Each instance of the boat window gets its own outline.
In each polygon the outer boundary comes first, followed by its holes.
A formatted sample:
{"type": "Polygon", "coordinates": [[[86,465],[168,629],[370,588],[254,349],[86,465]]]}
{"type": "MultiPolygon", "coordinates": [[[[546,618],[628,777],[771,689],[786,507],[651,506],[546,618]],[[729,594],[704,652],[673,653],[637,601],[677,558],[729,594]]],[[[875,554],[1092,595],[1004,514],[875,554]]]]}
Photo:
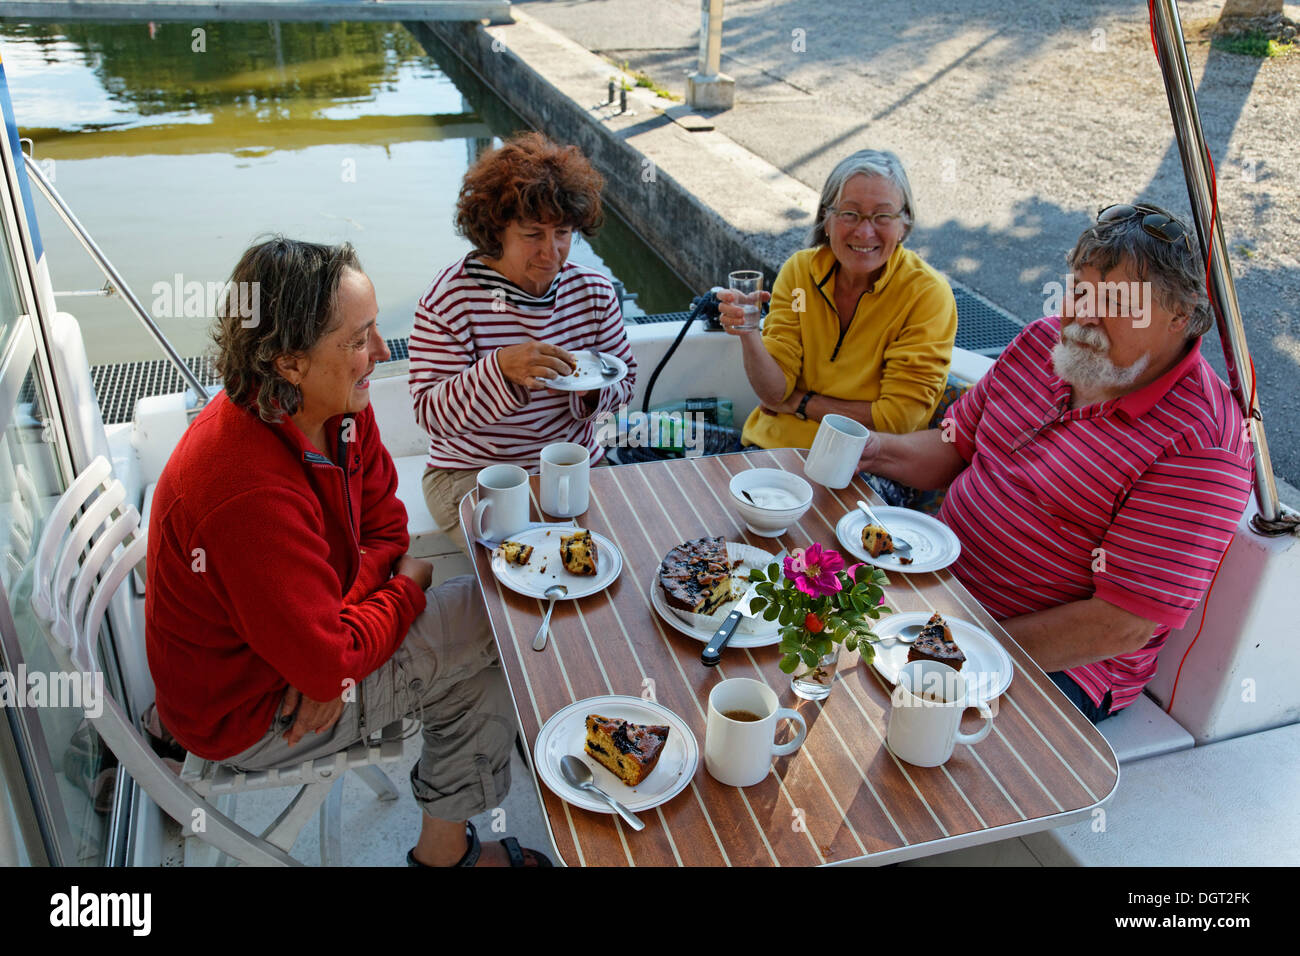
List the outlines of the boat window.
{"type": "Polygon", "coordinates": [[[13,732],[31,770],[35,811],[40,820],[51,863],[102,865],[114,788],[113,759],[85,719],[86,711],[102,703],[103,695],[59,668],[30,607],[33,554],[48,516],[64,488],[48,397],[52,394],[37,362],[35,332],[31,318],[22,314],[7,231],[0,228],[0,325],[8,332],[0,367],[0,554],[0,664],[6,675],[1,692],[11,717],[0,733],[13,732]]]}

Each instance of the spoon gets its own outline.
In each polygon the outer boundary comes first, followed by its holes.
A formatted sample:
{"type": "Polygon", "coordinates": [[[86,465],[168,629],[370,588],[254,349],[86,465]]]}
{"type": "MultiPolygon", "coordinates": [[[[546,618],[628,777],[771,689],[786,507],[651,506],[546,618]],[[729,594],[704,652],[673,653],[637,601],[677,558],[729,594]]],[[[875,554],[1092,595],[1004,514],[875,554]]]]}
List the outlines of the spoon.
{"type": "Polygon", "coordinates": [[[599,362],[601,374],[606,377],[611,377],[618,374],[618,369],[607,362],[597,349],[589,349],[589,353],[599,362]]]}
{"type": "Polygon", "coordinates": [[[576,756],[566,755],[561,759],[561,772],[566,781],[575,788],[592,791],[603,797],[618,814],[636,831],[645,829],[645,824],[617,801],[594,784],[594,778],[589,766],[576,756]]]}
{"type": "MultiPolygon", "coordinates": [[[[912,547],[908,542],[890,533],[894,548],[892,552],[904,557],[911,555],[912,547]]],[[[868,518],[871,522],[885,529],[885,526],[864,501],[859,500],[856,505],[868,518]]],[[[885,532],[889,533],[887,527],[885,532]]]]}
{"type": "Polygon", "coordinates": [[[924,629],[924,625],[920,624],[904,626],[897,634],[887,636],[881,639],[881,643],[885,646],[892,646],[899,643],[906,645],[912,644],[916,642],[924,629]]]}
{"type": "Polygon", "coordinates": [[[544,650],[547,642],[549,623],[556,600],[567,594],[567,586],[556,584],[547,588],[544,592],[544,597],[549,598],[549,603],[545,614],[532,646],[535,651],[540,651],[544,650]]]}

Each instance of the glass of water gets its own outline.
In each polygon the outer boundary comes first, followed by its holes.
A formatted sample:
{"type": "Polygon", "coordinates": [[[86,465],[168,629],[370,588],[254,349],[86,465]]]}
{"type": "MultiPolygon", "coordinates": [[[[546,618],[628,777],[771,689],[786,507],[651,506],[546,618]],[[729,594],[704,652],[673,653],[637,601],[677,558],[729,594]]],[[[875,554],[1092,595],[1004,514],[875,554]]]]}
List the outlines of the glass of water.
{"type": "Polygon", "coordinates": [[[743,270],[729,273],[729,288],[736,292],[735,303],[741,305],[744,313],[741,325],[735,327],[741,330],[756,330],[760,328],[761,306],[761,294],[763,290],[763,275],[761,271],[743,270]]]}

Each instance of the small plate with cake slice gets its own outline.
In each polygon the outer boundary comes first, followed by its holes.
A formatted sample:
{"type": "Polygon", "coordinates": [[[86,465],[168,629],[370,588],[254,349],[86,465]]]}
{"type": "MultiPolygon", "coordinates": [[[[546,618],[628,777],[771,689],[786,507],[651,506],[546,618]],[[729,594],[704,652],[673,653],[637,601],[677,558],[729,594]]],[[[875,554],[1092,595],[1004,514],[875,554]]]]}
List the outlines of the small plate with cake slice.
{"type": "Polygon", "coordinates": [[[961,549],[959,540],[950,528],[935,518],[922,512],[900,507],[878,506],[873,508],[880,521],[885,522],[889,531],[874,524],[858,509],[851,510],[840,519],[835,529],[837,539],[842,546],[860,560],[883,569],[912,573],[937,571],[950,565],[959,557],[961,549]],[[910,554],[906,559],[894,553],[890,532],[911,546],[910,554]]]}
{"type": "Polygon", "coordinates": [[[527,529],[511,536],[493,551],[490,567],[493,573],[504,586],[528,597],[543,598],[548,587],[557,584],[565,585],[567,592],[562,599],[577,599],[596,593],[610,585],[622,571],[623,557],[616,545],[603,535],[580,528],[543,526],[527,529]]]}
{"type": "Polygon", "coordinates": [[[561,772],[561,760],[571,754],[584,761],[592,771],[595,784],[634,813],[665,804],[688,786],[699,764],[699,745],[686,723],[662,705],[639,697],[612,695],[578,700],[552,715],[539,731],[534,750],[536,772],[554,793],[571,804],[599,813],[613,813],[611,807],[596,795],[570,786],[561,772]]]}
{"type": "MultiPolygon", "coordinates": [[[[776,560],[770,552],[741,543],[727,541],[721,537],[706,537],[682,543],[665,555],[650,585],[652,606],[665,622],[682,633],[707,643],[749,587],[748,572],[755,567],[765,569],[776,560]]],[[[760,614],[742,619],[728,644],[732,647],[761,647],[780,643],[779,622],[766,620],[760,614]]]]}
{"type": "Polygon", "coordinates": [[[968,707],[997,698],[1010,686],[1014,673],[1014,666],[1008,653],[990,633],[968,621],[928,612],[903,612],[893,614],[879,621],[873,629],[883,642],[876,644],[872,666],[889,684],[896,684],[900,669],[910,660],[934,660],[956,668],[965,678],[968,689],[968,707]],[[912,645],[887,641],[904,628],[916,624],[925,625],[920,637],[912,645]]]}

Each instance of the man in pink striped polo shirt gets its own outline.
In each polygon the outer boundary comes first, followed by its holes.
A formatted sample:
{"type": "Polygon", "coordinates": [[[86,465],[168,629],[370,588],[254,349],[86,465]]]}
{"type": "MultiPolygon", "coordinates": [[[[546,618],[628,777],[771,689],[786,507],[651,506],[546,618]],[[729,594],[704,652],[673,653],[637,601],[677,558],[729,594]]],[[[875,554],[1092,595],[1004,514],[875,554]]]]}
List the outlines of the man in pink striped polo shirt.
{"type": "Polygon", "coordinates": [[[1202,284],[1204,267],[1186,225],[1157,207],[1143,204],[1107,207],[1071,251],[1060,315],[1034,321],[1007,347],[991,370],[954,405],[942,428],[905,435],[873,434],[859,465],[868,471],[924,489],[949,487],[939,518],[955,530],[963,548],[953,572],[1091,720],[1098,721],[1130,704],[1156,672],[1156,657],[1170,629],[1182,626],[1204,596],[1250,495],[1254,471],[1240,407],[1200,353],[1200,338],[1213,322],[1202,284]]]}

